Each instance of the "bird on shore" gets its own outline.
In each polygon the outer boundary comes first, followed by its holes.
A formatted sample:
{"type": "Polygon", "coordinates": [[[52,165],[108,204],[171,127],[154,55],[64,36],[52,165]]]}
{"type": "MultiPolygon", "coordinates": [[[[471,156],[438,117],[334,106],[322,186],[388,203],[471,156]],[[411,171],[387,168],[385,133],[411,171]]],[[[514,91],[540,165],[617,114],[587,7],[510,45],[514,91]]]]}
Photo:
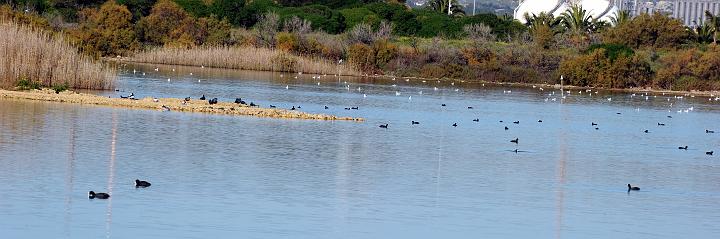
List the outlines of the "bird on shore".
{"type": "Polygon", "coordinates": [[[129,94],[131,95],[125,96],[120,95],[120,98],[129,99],[134,99],[134,93],[129,94]]]}
{"type": "Polygon", "coordinates": [[[388,128],[388,124],[387,123],[383,125],[379,125],[380,128],[386,128],[387,129],[388,128]]]}
{"type": "Polygon", "coordinates": [[[705,153],[707,154],[705,155],[709,155],[712,156],[714,152],[715,151],[709,151],[705,153]]]}
{"type": "Polygon", "coordinates": [[[639,187],[635,187],[631,186],[631,184],[626,185],[628,186],[628,191],[639,191],[640,189],[639,187]]]}
{"type": "Polygon", "coordinates": [[[163,112],[164,111],[170,111],[170,108],[168,106],[164,105],[161,106],[163,112]]]}
{"type": "Polygon", "coordinates": [[[204,94],[200,97],[200,100],[205,100],[206,98],[204,94]]]}
{"type": "Polygon", "coordinates": [[[105,193],[96,193],[93,191],[89,191],[88,195],[89,197],[89,199],[96,199],[94,198],[101,199],[107,199],[111,196],[109,194],[105,193]]]}
{"type": "Polygon", "coordinates": [[[289,110],[296,110],[296,107],[295,106],[291,106],[293,107],[289,110]]]}
{"type": "Polygon", "coordinates": [[[236,98],[234,102],[234,103],[238,104],[242,104],[240,103],[243,102],[241,98],[236,98]]]}
{"type": "Polygon", "coordinates": [[[259,107],[259,105],[257,105],[252,102],[251,101],[249,106],[252,107],[259,107]]]}
{"type": "Polygon", "coordinates": [[[677,148],[683,150],[688,150],[688,146],[686,145],[687,146],[681,146],[677,148]]]}
{"type": "Polygon", "coordinates": [[[276,106],[274,105],[269,105],[270,108],[276,108],[276,106]]]}
{"type": "Polygon", "coordinates": [[[411,125],[420,124],[419,122],[415,121],[411,121],[411,125]]]}
{"type": "Polygon", "coordinates": [[[136,188],[140,187],[141,188],[145,188],[151,186],[151,183],[137,179],[135,181],[135,186],[136,188]]]}
{"type": "Polygon", "coordinates": [[[186,97],[185,96],[184,101],[186,101],[186,102],[191,100],[191,98],[190,97],[186,97]]]}
{"type": "Polygon", "coordinates": [[[509,141],[512,143],[514,143],[518,144],[519,143],[519,139],[517,138],[509,141]]]}
{"type": "Polygon", "coordinates": [[[217,98],[214,98],[209,100],[208,101],[210,105],[216,104],[218,103],[218,99],[217,98]]]}

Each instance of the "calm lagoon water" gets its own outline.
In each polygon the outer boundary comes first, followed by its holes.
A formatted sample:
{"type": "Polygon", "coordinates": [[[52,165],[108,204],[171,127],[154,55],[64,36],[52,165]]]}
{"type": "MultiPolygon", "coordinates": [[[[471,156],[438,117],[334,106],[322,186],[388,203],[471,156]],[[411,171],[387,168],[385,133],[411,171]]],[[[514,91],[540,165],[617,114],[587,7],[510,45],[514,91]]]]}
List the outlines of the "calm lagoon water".
{"type": "Polygon", "coordinates": [[[365,122],[286,120],[112,108],[55,103],[0,100],[0,235],[4,238],[422,238],[718,238],[720,228],[720,155],[708,156],[705,151],[720,153],[720,102],[703,97],[682,97],[603,92],[573,92],[563,100],[558,90],[533,88],[490,87],[475,83],[342,78],[287,74],[162,66],[157,73],[152,66],[126,66],[117,85],[122,92],[99,92],[110,97],[132,92],[141,97],[216,97],[226,102],[238,97],[265,106],[272,104],[284,108],[300,105],[304,111],[366,118],[365,122]],[[110,200],[88,200],[88,190],[111,193],[110,200]],[[151,181],[151,188],[135,189],[132,182],[137,178],[151,181]],[[642,191],[627,193],[627,183],[641,187],[642,191]],[[706,135],[705,129],[714,129],[719,133],[706,135]],[[377,127],[388,122],[388,130],[377,127]],[[360,110],[343,110],[356,105],[360,110]],[[519,144],[508,142],[519,137],[519,144]],[[688,144],[689,150],[676,149],[688,144]]]}

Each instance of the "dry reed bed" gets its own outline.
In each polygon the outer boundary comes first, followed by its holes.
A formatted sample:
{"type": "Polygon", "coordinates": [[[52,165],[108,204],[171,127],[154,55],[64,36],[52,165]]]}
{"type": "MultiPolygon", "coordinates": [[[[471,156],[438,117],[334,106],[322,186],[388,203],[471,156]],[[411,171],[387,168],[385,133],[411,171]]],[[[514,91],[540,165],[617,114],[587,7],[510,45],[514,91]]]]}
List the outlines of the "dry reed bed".
{"type": "Polygon", "coordinates": [[[260,117],[272,118],[328,120],[363,121],[363,118],[341,117],[323,114],[316,114],[280,109],[253,107],[225,102],[220,102],[214,105],[210,105],[206,100],[191,100],[183,104],[184,100],[175,98],[161,98],[156,102],[151,98],[146,98],[137,100],[105,97],[91,94],[79,93],[68,91],[61,92],[57,94],[52,90],[10,91],[0,89],[0,98],[13,99],[84,104],[128,108],[162,110],[164,105],[172,111],[193,112],[260,117]]]}
{"type": "Polygon", "coordinates": [[[111,89],[117,76],[115,70],[99,63],[87,56],[80,54],[77,49],[68,43],[61,34],[53,35],[45,31],[19,25],[15,23],[0,21],[0,57],[0,88],[11,88],[17,86],[18,82],[23,79],[39,83],[47,87],[66,84],[71,88],[82,89],[111,89]]]}
{"type": "Polygon", "coordinates": [[[360,75],[359,71],[348,65],[317,58],[313,58],[298,56],[278,50],[274,50],[265,48],[247,47],[230,47],[223,46],[219,47],[200,47],[191,49],[161,48],[139,53],[134,56],[127,59],[129,61],[147,63],[177,65],[200,66],[246,70],[269,71],[297,71],[305,73],[318,74],[327,74],[360,75]],[[295,63],[291,70],[286,66],[278,62],[278,57],[292,59],[295,63]]]}

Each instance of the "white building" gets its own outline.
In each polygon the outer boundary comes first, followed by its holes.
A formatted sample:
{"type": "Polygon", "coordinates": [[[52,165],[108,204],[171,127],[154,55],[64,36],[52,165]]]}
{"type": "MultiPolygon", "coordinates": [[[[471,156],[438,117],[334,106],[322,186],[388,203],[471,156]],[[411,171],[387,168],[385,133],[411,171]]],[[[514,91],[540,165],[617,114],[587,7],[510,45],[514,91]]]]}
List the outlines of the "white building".
{"type": "Polygon", "coordinates": [[[703,23],[706,19],[705,15],[705,11],[709,11],[714,14],[720,14],[720,0],[677,0],[674,5],[672,15],[673,17],[681,20],[685,25],[690,26],[694,26],[703,23]]]}
{"type": "Polygon", "coordinates": [[[530,15],[534,14],[537,15],[543,12],[549,13],[557,17],[568,9],[571,4],[578,4],[584,8],[595,19],[610,21],[610,17],[615,16],[619,9],[616,4],[622,2],[619,0],[520,0],[519,4],[514,13],[514,18],[518,20],[522,23],[526,22],[524,17],[526,13],[530,15]]]}

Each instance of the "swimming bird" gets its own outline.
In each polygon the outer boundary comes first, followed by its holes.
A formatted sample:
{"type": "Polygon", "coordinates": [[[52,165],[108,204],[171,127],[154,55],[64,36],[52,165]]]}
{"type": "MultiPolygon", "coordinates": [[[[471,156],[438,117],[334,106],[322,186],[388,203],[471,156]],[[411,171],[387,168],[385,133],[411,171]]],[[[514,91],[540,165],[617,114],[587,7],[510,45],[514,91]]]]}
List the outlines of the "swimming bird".
{"type": "Polygon", "coordinates": [[[682,147],[678,147],[678,149],[687,150],[688,148],[688,146],[680,146],[682,147]]]}
{"type": "Polygon", "coordinates": [[[665,126],[665,124],[663,123],[659,123],[658,121],[657,125],[660,126],[665,126]]]}
{"type": "Polygon", "coordinates": [[[457,127],[457,123],[455,123],[451,126],[456,127],[457,127]]]}
{"type": "Polygon", "coordinates": [[[631,184],[626,185],[628,186],[628,191],[639,191],[640,189],[639,187],[635,187],[631,186],[631,184]]]}
{"type": "Polygon", "coordinates": [[[510,129],[506,126],[505,125],[504,130],[508,130],[510,129]]]}
{"type": "Polygon", "coordinates": [[[479,122],[479,119],[477,118],[475,119],[474,119],[471,121],[478,122],[479,122]]]}
{"type": "Polygon", "coordinates": [[[518,149],[514,149],[516,150],[513,150],[513,152],[518,153],[519,152],[518,149]]]}
{"type": "Polygon", "coordinates": [[[200,97],[200,100],[205,100],[206,98],[204,94],[200,97]]]}
{"type": "Polygon", "coordinates": [[[383,125],[379,125],[380,128],[388,128],[388,124],[387,123],[383,125]]]}
{"type": "Polygon", "coordinates": [[[516,124],[519,124],[519,121],[515,121],[512,123],[516,124]]]}
{"type": "Polygon", "coordinates": [[[709,155],[712,156],[714,152],[715,151],[709,151],[705,153],[707,154],[705,155],[709,155]]]}
{"type": "Polygon", "coordinates": [[[420,124],[419,122],[415,121],[411,121],[411,125],[420,124]]]}
{"type": "Polygon", "coordinates": [[[343,109],[347,110],[351,110],[351,108],[350,107],[346,107],[343,109]]]}
{"type": "Polygon", "coordinates": [[[359,110],[359,107],[351,107],[352,110],[359,110]]]}
{"type": "Polygon", "coordinates": [[[592,122],[591,121],[591,126],[596,126],[599,124],[592,122]]]}
{"type": "Polygon", "coordinates": [[[469,109],[473,109],[473,107],[471,106],[466,107],[469,109]]]}
{"type": "Polygon", "coordinates": [[[111,196],[109,194],[105,193],[96,193],[93,191],[89,191],[88,195],[89,197],[89,199],[96,199],[94,198],[101,199],[107,199],[111,196]]]}
{"type": "Polygon", "coordinates": [[[649,130],[645,129],[647,130],[644,130],[644,133],[649,133],[649,130]]]}
{"type": "Polygon", "coordinates": [[[447,105],[445,104],[440,105],[443,106],[443,107],[447,105]]]}
{"type": "Polygon", "coordinates": [[[170,111],[170,108],[168,106],[164,105],[161,106],[161,107],[163,111],[170,111]]]}
{"type": "Polygon", "coordinates": [[[270,108],[276,108],[276,106],[274,105],[269,105],[270,108]]]}
{"type": "Polygon", "coordinates": [[[595,127],[595,130],[599,130],[599,128],[597,127],[595,127]]]}
{"type": "Polygon", "coordinates": [[[135,181],[135,185],[136,189],[138,187],[145,188],[151,186],[151,183],[137,179],[135,181]]]}
{"type": "Polygon", "coordinates": [[[517,138],[513,140],[510,140],[511,143],[515,143],[518,144],[519,143],[519,139],[517,138]]]}
{"type": "Polygon", "coordinates": [[[324,106],[324,109],[329,109],[329,107],[328,106],[324,106]]]}
{"type": "Polygon", "coordinates": [[[714,131],[712,130],[707,130],[706,128],[705,132],[708,133],[714,133],[714,131]]]}
{"type": "Polygon", "coordinates": [[[540,123],[544,122],[542,120],[538,120],[539,124],[540,123]]]}
{"type": "Polygon", "coordinates": [[[296,107],[295,106],[291,106],[293,107],[289,110],[296,110],[296,107]]]}
{"type": "Polygon", "coordinates": [[[667,118],[672,118],[672,116],[668,115],[667,118]]]}
{"type": "Polygon", "coordinates": [[[218,103],[218,99],[217,98],[214,98],[209,100],[208,101],[210,105],[216,104],[218,103]]]}

